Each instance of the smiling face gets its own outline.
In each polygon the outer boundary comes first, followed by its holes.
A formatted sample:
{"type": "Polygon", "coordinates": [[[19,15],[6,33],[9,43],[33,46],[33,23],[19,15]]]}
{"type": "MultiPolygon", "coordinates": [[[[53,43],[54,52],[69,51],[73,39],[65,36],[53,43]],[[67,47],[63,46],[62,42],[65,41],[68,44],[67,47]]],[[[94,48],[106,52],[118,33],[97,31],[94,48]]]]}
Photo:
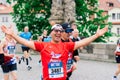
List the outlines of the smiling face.
{"type": "Polygon", "coordinates": [[[62,32],[58,31],[53,30],[51,33],[52,41],[55,43],[57,43],[61,41],[61,33],[62,32]]]}
{"type": "Polygon", "coordinates": [[[63,27],[62,29],[61,25],[59,25],[55,24],[57,25],[53,26],[51,33],[52,40],[50,40],[54,43],[59,43],[61,40],[61,33],[63,33],[63,27]]]}

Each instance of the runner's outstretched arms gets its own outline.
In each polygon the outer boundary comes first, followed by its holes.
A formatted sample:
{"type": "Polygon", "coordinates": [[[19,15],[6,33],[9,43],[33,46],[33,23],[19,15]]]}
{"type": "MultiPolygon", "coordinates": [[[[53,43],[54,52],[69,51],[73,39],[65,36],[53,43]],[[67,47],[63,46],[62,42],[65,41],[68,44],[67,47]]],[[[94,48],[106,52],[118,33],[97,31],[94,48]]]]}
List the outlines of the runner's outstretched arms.
{"type": "MultiPolygon", "coordinates": [[[[94,35],[79,41],[75,42],[74,50],[79,49],[77,48],[85,46],[89,44],[96,39],[101,36],[105,34],[103,33],[106,33],[108,30],[108,26],[105,27],[101,29],[99,29],[99,26],[97,31],[95,35],[94,33],[94,35]]],[[[9,29],[3,25],[2,27],[1,25],[1,28],[4,33],[8,34],[13,37],[16,41],[34,50],[35,50],[34,42],[32,41],[28,41],[24,39],[13,33],[14,32],[10,29],[9,29]]]]}

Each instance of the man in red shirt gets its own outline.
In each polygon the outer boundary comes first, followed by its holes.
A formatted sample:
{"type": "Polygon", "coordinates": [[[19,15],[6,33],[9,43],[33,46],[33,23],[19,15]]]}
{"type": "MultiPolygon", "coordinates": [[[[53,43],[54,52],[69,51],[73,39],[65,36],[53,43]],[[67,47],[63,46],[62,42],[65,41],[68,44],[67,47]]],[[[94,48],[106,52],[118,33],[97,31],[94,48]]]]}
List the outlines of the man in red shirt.
{"type": "Polygon", "coordinates": [[[55,26],[52,26],[51,34],[52,40],[51,38],[51,42],[40,42],[28,41],[24,39],[13,33],[13,31],[12,31],[6,27],[5,26],[1,26],[2,31],[7,34],[11,36],[17,41],[22,44],[32,49],[40,52],[41,56],[42,63],[43,69],[43,80],[66,80],[67,74],[66,66],[68,57],[68,52],[72,52],[74,50],[79,49],[77,48],[85,46],[89,44],[97,38],[101,36],[106,32],[108,31],[108,27],[102,28],[104,29],[99,29],[99,27],[95,35],[92,36],[84,39],[80,41],[76,42],[66,42],[62,43],[61,40],[61,34],[63,31],[63,29],[61,25],[57,24],[53,25],[55,26]]]}

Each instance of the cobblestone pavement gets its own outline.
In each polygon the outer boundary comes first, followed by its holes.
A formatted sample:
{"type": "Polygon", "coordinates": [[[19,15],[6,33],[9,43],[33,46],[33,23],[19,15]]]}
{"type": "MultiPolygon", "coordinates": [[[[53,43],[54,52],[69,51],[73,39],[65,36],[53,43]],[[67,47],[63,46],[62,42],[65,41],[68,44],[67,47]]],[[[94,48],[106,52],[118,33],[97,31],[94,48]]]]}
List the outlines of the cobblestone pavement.
{"type": "MultiPolygon", "coordinates": [[[[71,75],[71,79],[69,80],[112,80],[112,77],[117,67],[116,63],[100,62],[96,61],[84,60],[80,60],[77,64],[77,70],[74,71],[72,77],[71,75]]],[[[31,64],[32,68],[29,72],[26,68],[26,66],[24,62],[23,62],[20,64],[18,64],[18,80],[40,80],[41,69],[41,65],[39,64],[38,63],[39,59],[39,55],[32,55],[32,59],[31,64]]],[[[4,79],[3,78],[3,76],[1,68],[0,69],[0,80],[4,79]]],[[[21,56],[20,53],[19,56],[21,56]]],[[[119,78],[120,80],[120,77],[119,78]]]]}

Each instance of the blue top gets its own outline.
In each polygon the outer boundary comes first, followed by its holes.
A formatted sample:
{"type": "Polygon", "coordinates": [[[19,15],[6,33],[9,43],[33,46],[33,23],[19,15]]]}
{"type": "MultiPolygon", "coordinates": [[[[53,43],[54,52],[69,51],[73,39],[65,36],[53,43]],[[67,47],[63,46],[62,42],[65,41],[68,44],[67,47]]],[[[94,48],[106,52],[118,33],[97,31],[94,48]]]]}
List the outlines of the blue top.
{"type": "Polygon", "coordinates": [[[51,36],[46,36],[48,37],[44,37],[43,42],[50,42],[51,40],[51,36]]]}
{"type": "Polygon", "coordinates": [[[32,35],[31,34],[30,32],[23,32],[20,34],[20,38],[21,37],[27,40],[30,40],[32,35]]]}
{"type": "Polygon", "coordinates": [[[30,40],[32,35],[31,34],[30,32],[23,32],[20,34],[20,38],[21,37],[27,40],[30,40]]]}

